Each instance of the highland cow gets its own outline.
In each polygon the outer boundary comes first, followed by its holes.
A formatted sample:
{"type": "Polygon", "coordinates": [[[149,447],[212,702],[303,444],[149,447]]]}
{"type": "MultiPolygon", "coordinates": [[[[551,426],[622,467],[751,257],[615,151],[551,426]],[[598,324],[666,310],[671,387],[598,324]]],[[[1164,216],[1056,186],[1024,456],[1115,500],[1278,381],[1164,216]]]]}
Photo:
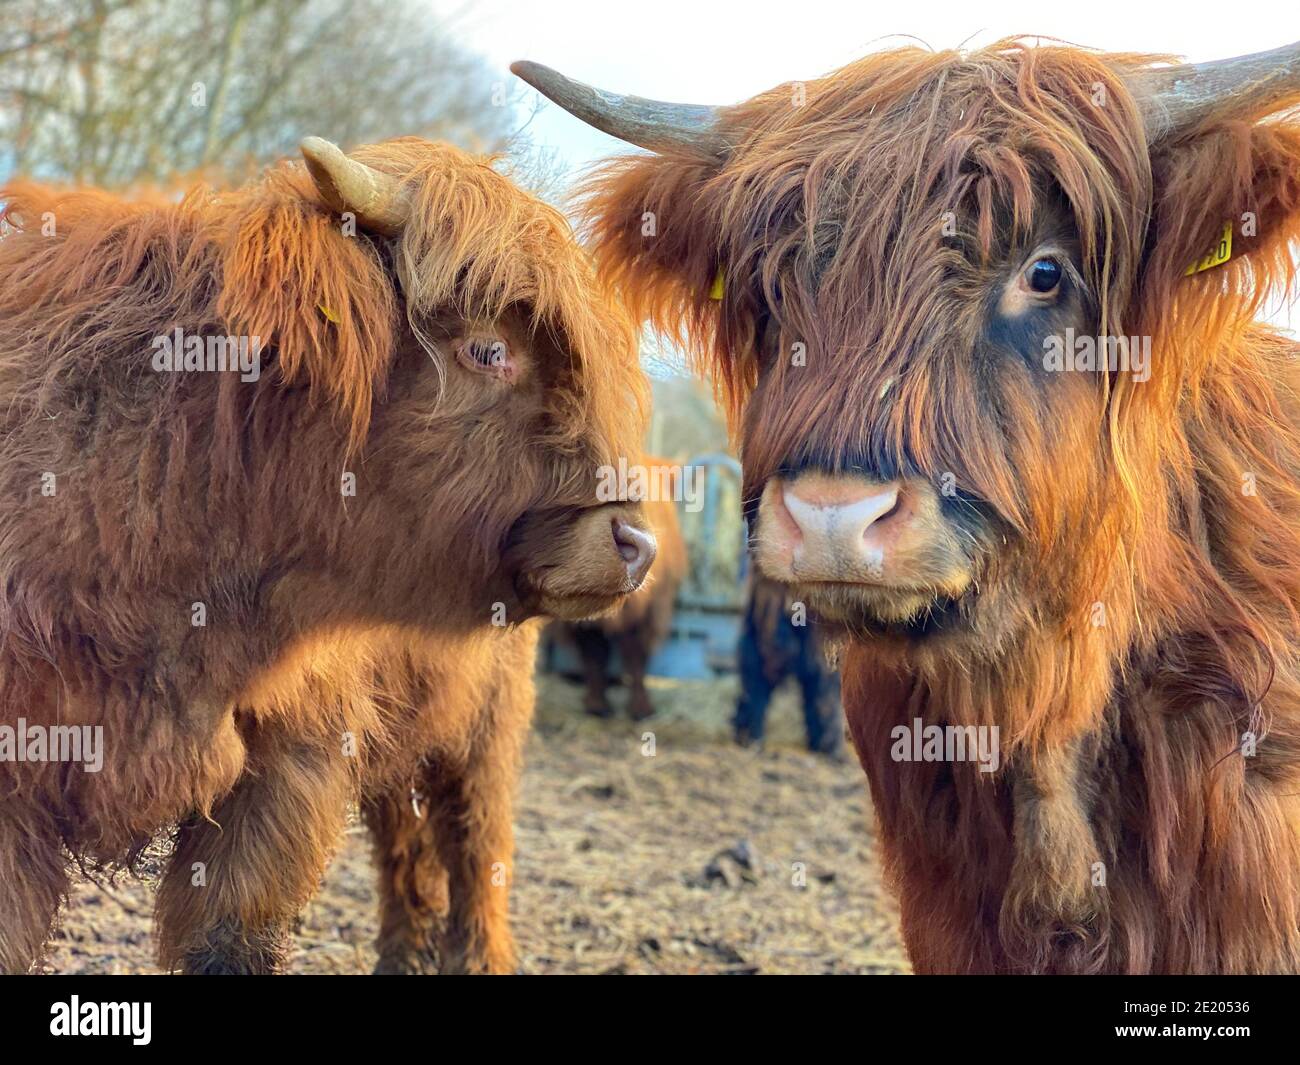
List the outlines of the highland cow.
{"type": "Polygon", "coordinates": [[[506,910],[512,855],[511,798],[532,703],[532,664],[541,615],[577,618],[615,608],[642,583],[655,550],[638,505],[599,502],[596,470],[637,451],[647,397],[630,319],[608,298],[562,217],[479,160],[450,147],[407,138],[357,150],[350,158],[326,141],[305,141],[305,165],[285,163],[245,190],[219,195],[200,189],[174,204],[16,182],[7,189],[0,257],[0,393],[3,397],[0,535],[0,721],[102,729],[102,768],[39,759],[0,759],[0,971],[25,971],[36,961],[69,883],[65,857],[112,865],[129,860],[169,824],[179,827],[157,914],[161,964],[191,972],[267,972],[282,969],[294,915],[316,888],[355,797],[375,834],[382,903],[380,971],[511,971],[514,963],[506,910]],[[183,337],[246,338],[259,368],[211,366],[183,337]],[[181,346],[161,365],[159,337],[181,346]]]}
{"type": "Polygon", "coordinates": [[[589,202],[600,263],[643,315],[690,344],[727,403],[741,444],[755,562],[847,635],[843,703],[870,784],[887,871],[900,896],[903,934],[917,972],[1294,973],[1300,964],[1300,346],[1257,318],[1270,297],[1294,293],[1300,214],[1300,46],[1204,64],[1009,40],[973,52],[893,49],[729,108],[665,104],[595,91],[532,63],[515,70],[584,120],[655,153],[612,161],[596,179],[589,202]],[[902,757],[896,733],[918,725],[1000,738],[986,762],[902,757]],[[1063,359],[1064,336],[1095,338],[1092,357],[1063,359]],[[1122,358],[1128,336],[1150,346],[1122,358]]]}

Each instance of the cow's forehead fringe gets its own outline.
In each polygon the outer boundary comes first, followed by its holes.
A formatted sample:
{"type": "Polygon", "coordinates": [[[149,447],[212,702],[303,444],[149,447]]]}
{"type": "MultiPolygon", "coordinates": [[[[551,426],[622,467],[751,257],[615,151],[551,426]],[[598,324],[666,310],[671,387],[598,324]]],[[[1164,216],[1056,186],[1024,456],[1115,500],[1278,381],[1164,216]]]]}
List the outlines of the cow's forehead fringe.
{"type": "MultiPolygon", "coordinates": [[[[146,192],[130,199],[94,189],[64,189],[17,179],[0,194],[11,230],[0,244],[0,273],[9,279],[1,298],[13,337],[45,353],[37,373],[50,374],[79,360],[77,338],[85,332],[128,346],[139,342],[141,358],[148,358],[148,337],[173,327],[218,328],[277,347],[279,372],[289,381],[302,380],[337,408],[355,448],[368,433],[374,397],[382,393],[401,326],[398,297],[386,259],[370,241],[350,234],[322,201],[302,164],[285,161],[242,190],[219,194],[198,186],[177,203],[170,196],[146,192]],[[68,326],[66,343],[50,332],[51,307],[68,326]],[[57,238],[46,238],[39,227],[46,216],[58,218],[57,238]],[[165,290],[155,291],[145,282],[156,274],[165,290]]],[[[394,246],[408,315],[457,311],[481,318],[495,316],[507,307],[530,309],[536,325],[560,336],[573,359],[577,415],[556,430],[607,432],[603,439],[623,441],[648,405],[648,388],[637,364],[636,333],[628,313],[612,300],[560,214],[491,169],[490,161],[446,146],[408,137],[356,151],[357,158],[402,178],[413,201],[412,220],[394,246]]]]}
{"type": "MultiPolygon", "coordinates": [[[[446,311],[481,320],[498,317],[508,308],[530,312],[534,328],[561,335],[577,372],[578,400],[591,424],[619,423],[619,411],[644,407],[646,400],[637,361],[636,332],[627,313],[600,283],[590,259],[559,212],[494,170],[490,159],[417,138],[401,138],[355,150],[354,158],[400,178],[412,202],[411,218],[395,244],[395,265],[407,314],[412,320],[446,311]]],[[[322,336],[319,315],[297,328],[288,326],[310,353],[332,345],[335,357],[308,375],[342,400],[353,422],[354,437],[364,436],[370,398],[386,372],[365,351],[390,352],[392,324],[386,333],[379,323],[392,320],[391,286],[376,255],[360,260],[354,252],[365,243],[340,239],[337,224],[319,213],[319,199],[302,166],[285,163],[265,177],[261,192],[234,208],[261,229],[250,236],[251,247],[285,241],[277,225],[310,231],[324,223],[331,232],[294,235],[308,244],[275,260],[298,271],[280,281],[314,288],[341,321],[332,324],[334,337],[322,336]],[[253,209],[257,195],[283,200],[282,206],[253,209]],[[310,220],[300,217],[303,203],[313,209],[310,220]],[[304,259],[312,277],[302,277],[304,259]]],[[[239,291],[257,276],[251,262],[239,262],[227,273],[225,303],[235,318],[241,298],[257,303],[259,293],[278,279],[260,276],[251,290],[239,291]]]]}
{"type": "Polygon", "coordinates": [[[1110,261],[1116,255],[1132,257],[1142,244],[1151,189],[1150,159],[1139,108],[1123,82],[1123,74],[1155,57],[1103,55],[1066,47],[1027,48],[1016,42],[1004,42],[976,53],[930,52],[913,47],[872,55],[806,86],[806,102],[792,108],[790,88],[775,89],[728,111],[724,120],[737,146],[717,180],[729,188],[719,219],[725,255],[784,254],[793,276],[814,281],[827,314],[826,295],[859,302],[863,268],[896,273],[935,259],[934,255],[906,255],[906,245],[924,246],[950,210],[969,249],[987,258],[999,244],[1030,232],[1047,189],[1059,186],[1072,208],[1090,273],[1101,290],[1115,271],[1132,263],[1110,261]],[[783,247],[760,249],[754,232],[773,234],[783,247]]]}
{"type": "Polygon", "coordinates": [[[620,327],[628,324],[609,303],[587,254],[579,247],[560,211],[518,187],[492,167],[493,159],[475,156],[449,145],[432,143],[416,138],[402,138],[356,150],[355,158],[402,178],[412,199],[412,212],[399,246],[404,298],[414,307],[426,313],[449,307],[495,316],[513,304],[528,304],[539,323],[564,328],[576,345],[586,338],[593,342],[579,354],[593,357],[620,327]]]}
{"type": "MultiPolygon", "coordinates": [[[[683,153],[616,158],[597,171],[584,188],[584,208],[601,266],[641,315],[684,342],[702,368],[713,375],[734,422],[756,379],[754,316],[803,304],[803,327],[839,331],[825,340],[835,350],[862,346],[848,332],[872,328],[886,312],[895,323],[925,322],[900,304],[934,291],[931,275],[942,266],[933,248],[945,210],[953,209],[965,249],[987,254],[1032,228],[1049,186],[1063,194],[1078,230],[1086,281],[1101,308],[1103,332],[1125,327],[1109,315],[1133,306],[1136,285],[1165,303],[1201,294],[1204,284],[1182,284],[1183,269],[1222,228],[1226,209],[1240,209],[1253,180],[1249,152],[1264,147],[1271,158],[1288,159],[1296,124],[1240,114],[1197,131],[1201,154],[1186,151],[1189,140],[1151,147],[1140,108],[1125,79],[1171,56],[1111,53],[1010,39],[973,52],[932,52],[913,47],[875,53],[809,83],[782,86],[721,112],[720,131],[730,150],[720,159],[683,153]],[[726,273],[726,299],[707,298],[719,267],[726,273]],[[647,212],[657,217],[658,234],[651,242],[640,233],[647,212]],[[1162,219],[1154,252],[1148,242],[1156,218],[1162,219]],[[1211,175],[1210,156],[1222,157],[1211,175]]],[[[1258,254],[1214,278],[1222,287],[1216,318],[1250,315],[1266,288],[1290,284],[1281,253],[1293,228],[1287,218],[1276,217],[1258,254]]]]}
{"type": "MultiPolygon", "coordinates": [[[[609,163],[588,183],[584,200],[602,267],[641,312],[663,330],[681,336],[718,379],[733,416],[756,379],[750,292],[776,315],[802,304],[803,324],[843,332],[867,328],[888,307],[897,321],[919,320],[896,303],[934,290],[929,274],[943,267],[932,246],[946,210],[953,210],[967,246],[989,256],[1011,220],[1012,235],[1031,229],[1048,178],[1062,189],[1075,216],[1090,286],[1105,306],[1118,298],[1114,285],[1131,275],[1143,242],[1151,193],[1151,164],[1138,106],[1122,81],[1124,73],[1162,58],[1003,41],[972,54],[907,48],[876,53],[804,85],[784,85],[722,112],[721,130],[731,149],[724,160],[631,157],[609,163]],[[728,299],[717,304],[706,296],[719,265],[726,269],[728,299]],[[659,234],[652,243],[639,235],[644,212],[659,216],[659,234]]],[[[839,335],[821,338],[833,350],[860,345],[862,337],[839,335]]]]}

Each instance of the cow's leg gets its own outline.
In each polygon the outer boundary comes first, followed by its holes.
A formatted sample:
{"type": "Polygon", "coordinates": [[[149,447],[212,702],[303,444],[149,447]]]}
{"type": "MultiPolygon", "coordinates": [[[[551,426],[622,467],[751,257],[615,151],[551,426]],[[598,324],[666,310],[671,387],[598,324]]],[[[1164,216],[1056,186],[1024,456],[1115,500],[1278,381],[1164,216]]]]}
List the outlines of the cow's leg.
{"type": "Polygon", "coordinates": [[[50,930],[69,885],[67,867],[57,829],[48,814],[38,808],[8,796],[0,801],[0,974],[26,974],[42,955],[50,930]]]}
{"type": "Polygon", "coordinates": [[[432,766],[425,787],[437,848],[448,875],[449,909],[442,949],[442,971],[494,974],[514,972],[514,947],[509,925],[509,894],[513,873],[513,799],[533,702],[531,670],[505,671],[465,762],[432,766]]]}
{"type": "Polygon", "coordinates": [[[438,851],[448,875],[449,908],[442,943],[442,972],[500,974],[514,971],[514,949],[508,921],[508,903],[513,857],[512,798],[514,775],[493,752],[500,744],[489,740],[487,749],[476,752],[463,770],[443,772],[436,786],[429,787],[430,817],[436,818],[435,834],[438,851]]]}
{"type": "Polygon", "coordinates": [[[157,905],[160,961],[164,968],[200,974],[281,972],[287,960],[294,918],[315,892],[344,826],[352,788],[348,760],[342,749],[283,737],[259,737],[241,781],[216,807],[210,819],[196,816],[179,828],[175,849],[160,887],[157,905]]]}
{"type": "Polygon", "coordinates": [[[620,637],[619,646],[623,669],[628,677],[629,689],[628,712],[634,721],[643,720],[653,715],[655,711],[645,687],[645,682],[648,660],[647,635],[639,626],[623,633],[620,637]]]}
{"type": "Polygon", "coordinates": [[[584,696],[584,708],[587,713],[602,718],[612,716],[612,710],[608,703],[607,695],[610,642],[603,632],[596,628],[588,626],[576,626],[573,630],[575,640],[582,659],[586,688],[584,696]]]}
{"type": "Polygon", "coordinates": [[[377,946],[379,957],[375,970],[376,974],[433,974],[440,969],[440,951],[449,907],[448,878],[435,837],[435,818],[429,810],[429,800],[422,788],[400,789],[365,802],[363,812],[374,839],[374,854],[378,874],[381,912],[377,946]]]}
{"type": "Polygon", "coordinates": [[[765,669],[757,634],[748,628],[741,640],[739,659],[740,692],[734,724],[736,741],[742,745],[760,744],[764,735],[765,717],[775,688],[765,669]]]}
{"type": "Polygon", "coordinates": [[[1092,880],[1101,852],[1089,813],[1089,785],[1084,740],[1012,764],[1015,856],[999,916],[999,935],[1018,971],[1041,973],[1083,973],[1096,970],[1103,962],[1101,929],[1106,925],[1106,891],[1098,891],[1092,880]]]}

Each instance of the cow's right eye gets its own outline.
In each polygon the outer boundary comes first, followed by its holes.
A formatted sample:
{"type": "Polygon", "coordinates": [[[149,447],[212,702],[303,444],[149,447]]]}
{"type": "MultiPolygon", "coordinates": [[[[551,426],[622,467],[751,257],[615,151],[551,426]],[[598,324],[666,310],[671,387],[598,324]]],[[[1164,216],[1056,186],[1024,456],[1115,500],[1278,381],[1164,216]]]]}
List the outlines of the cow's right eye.
{"type": "Polygon", "coordinates": [[[1058,288],[1062,280],[1063,272],[1061,265],[1058,261],[1052,258],[1041,258],[1034,261],[1026,271],[1026,281],[1030,289],[1039,294],[1050,294],[1058,288]]]}
{"type": "Polygon", "coordinates": [[[508,344],[501,338],[493,336],[475,336],[463,338],[457,346],[457,357],[461,364],[472,370],[495,375],[509,380],[513,376],[514,365],[508,344]]]}

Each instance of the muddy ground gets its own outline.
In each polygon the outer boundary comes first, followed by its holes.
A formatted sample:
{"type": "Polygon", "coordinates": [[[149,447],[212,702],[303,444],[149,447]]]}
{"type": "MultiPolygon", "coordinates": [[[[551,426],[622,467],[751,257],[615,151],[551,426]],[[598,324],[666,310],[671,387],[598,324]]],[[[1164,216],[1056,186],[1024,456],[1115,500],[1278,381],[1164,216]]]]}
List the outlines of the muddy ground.
{"type": "MultiPolygon", "coordinates": [[[[651,681],[660,713],[651,722],[597,721],[579,713],[579,689],[561,679],[540,678],[538,709],[517,809],[517,864],[512,913],[523,973],[904,973],[908,966],[898,938],[896,908],[879,881],[864,776],[852,760],[837,764],[800,750],[801,721],[793,691],[782,691],[774,702],[767,751],[740,750],[729,743],[727,724],[736,682],[651,681]],[[654,755],[643,754],[646,731],[654,733],[654,755]]],[[[152,854],[141,878],[79,879],[47,958],[46,970],[69,973],[155,973],[151,930],[152,854]]],[[[292,971],[321,974],[369,972],[375,961],[376,901],[364,828],[352,826],[317,896],[303,915],[292,971]]],[[[614,690],[613,704],[621,709],[622,691],[614,690]]]]}

